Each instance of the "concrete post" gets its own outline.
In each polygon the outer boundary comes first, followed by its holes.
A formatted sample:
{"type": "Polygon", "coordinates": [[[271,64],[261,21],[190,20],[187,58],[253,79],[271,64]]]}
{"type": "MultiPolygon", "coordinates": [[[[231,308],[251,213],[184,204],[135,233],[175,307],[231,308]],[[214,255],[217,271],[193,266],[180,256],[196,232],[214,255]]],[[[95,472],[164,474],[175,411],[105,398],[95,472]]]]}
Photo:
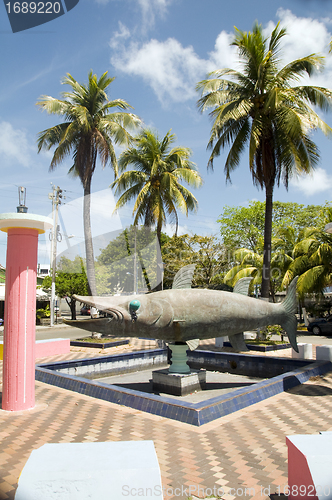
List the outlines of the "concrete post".
{"type": "Polygon", "coordinates": [[[312,359],[313,357],[313,353],[312,344],[300,343],[298,345],[299,352],[297,353],[293,348],[292,351],[292,358],[303,359],[312,359]]]}

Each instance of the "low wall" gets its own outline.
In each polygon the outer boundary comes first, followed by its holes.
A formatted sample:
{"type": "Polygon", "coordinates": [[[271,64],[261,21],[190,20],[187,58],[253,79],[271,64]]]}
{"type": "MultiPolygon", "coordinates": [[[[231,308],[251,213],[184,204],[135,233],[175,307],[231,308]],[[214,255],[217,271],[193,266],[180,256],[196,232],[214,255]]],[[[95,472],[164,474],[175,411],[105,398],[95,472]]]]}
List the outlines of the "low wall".
{"type": "Polygon", "coordinates": [[[117,354],[103,357],[96,357],[87,359],[71,361],[63,361],[50,364],[42,364],[43,368],[51,369],[60,373],[77,376],[83,376],[88,379],[93,378],[104,377],[110,374],[129,372],[144,370],[149,368],[158,367],[167,363],[167,350],[158,349],[150,351],[139,351],[132,353],[117,354]]]}
{"type": "Polygon", "coordinates": [[[205,368],[206,370],[224,372],[261,378],[271,378],[295,369],[308,365],[309,360],[286,358],[282,358],[269,356],[249,355],[236,353],[205,351],[196,351],[189,352],[189,366],[194,369],[205,368]]]}
{"type": "MultiPolygon", "coordinates": [[[[70,339],[64,339],[60,338],[58,339],[52,339],[42,340],[36,341],[35,356],[36,360],[38,358],[54,356],[55,355],[65,354],[70,352],[70,339]]],[[[3,358],[3,341],[0,341],[0,360],[4,359],[3,358]]]]}

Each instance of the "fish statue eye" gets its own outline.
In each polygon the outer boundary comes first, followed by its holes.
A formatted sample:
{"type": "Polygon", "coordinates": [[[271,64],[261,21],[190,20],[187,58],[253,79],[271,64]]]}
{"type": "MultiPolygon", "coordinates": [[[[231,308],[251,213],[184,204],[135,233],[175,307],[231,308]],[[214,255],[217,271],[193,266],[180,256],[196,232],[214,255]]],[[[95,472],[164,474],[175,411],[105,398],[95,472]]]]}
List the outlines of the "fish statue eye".
{"type": "Polygon", "coordinates": [[[131,315],[132,321],[133,322],[135,322],[137,320],[137,316],[136,312],[140,307],[140,301],[136,299],[133,299],[129,304],[129,310],[131,315]]]}

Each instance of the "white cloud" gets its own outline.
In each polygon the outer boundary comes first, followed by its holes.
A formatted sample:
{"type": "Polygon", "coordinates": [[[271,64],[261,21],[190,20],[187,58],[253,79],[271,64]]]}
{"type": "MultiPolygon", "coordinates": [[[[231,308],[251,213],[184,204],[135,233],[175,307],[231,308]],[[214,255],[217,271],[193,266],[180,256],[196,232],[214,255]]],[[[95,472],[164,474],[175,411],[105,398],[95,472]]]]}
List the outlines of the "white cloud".
{"type": "MultiPolygon", "coordinates": [[[[174,38],[170,38],[163,42],[152,39],[146,43],[136,42],[132,34],[130,38],[129,30],[121,24],[119,31],[115,33],[110,43],[112,48],[117,47],[111,58],[112,66],[125,73],[140,77],[152,88],[160,101],[164,104],[168,101],[178,102],[196,98],[195,88],[196,82],[205,77],[207,72],[226,67],[237,69],[238,59],[236,48],[230,44],[235,34],[222,31],[217,37],[214,48],[204,60],[199,57],[192,46],[185,47],[174,38]]],[[[284,37],[281,46],[281,64],[286,64],[292,60],[303,57],[312,53],[320,53],[327,56],[331,35],[328,30],[331,20],[326,18],[319,19],[296,17],[290,10],[279,9],[276,16],[280,21],[282,27],[286,26],[288,35],[284,37]]],[[[326,70],[310,78],[310,84],[321,85],[327,87],[331,86],[332,76],[332,57],[328,56],[326,60],[326,70]]],[[[146,12],[165,12],[170,0],[137,0],[142,8],[142,16],[146,12]]],[[[265,33],[268,37],[276,24],[271,20],[265,27],[265,33]]]]}
{"type": "Polygon", "coordinates": [[[292,186],[301,191],[304,195],[309,196],[314,195],[318,193],[326,191],[330,191],[332,187],[332,175],[328,175],[326,171],[323,168],[319,167],[311,174],[292,179],[290,183],[292,186]]]}
{"type": "Polygon", "coordinates": [[[137,0],[140,7],[141,8],[143,25],[144,28],[154,25],[156,16],[162,17],[166,14],[168,5],[171,5],[172,0],[137,0]]]}
{"type": "MultiPolygon", "coordinates": [[[[319,19],[296,17],[291,11],[280,8],[277,12],[277,17],[280,21],[280,25],[286,28],[287,34],[283,39],[281,47],[281,54],[282,64],[286,64],[293,60],[315,53],[327,56],[329,48],[329,43],[331,39],[331,32],[330,34],[327,27],[332,21],[326,18],[319,20],[319,19]]],[[[332,71],[332,59],[329,55],[325,61],[325,71],[317,73],[311,77],[305,79],[312,85],[319,85],[327,87],[331,87],[332,71]]],[[[266,37],[270,34],[275,25],[271,20],[265,30],[266,37]]]]}
{"type": "MultiPolygon", "coordinates": [[[[175,233],[175,224],[166,223],[163,228],[163,232],[168,235],[168,236],[173,237],[175,233]]],[[[187,227],[185,226],[179,225],[178,228],[177,235],[179,236],[184,234],[188,234],[189,231],[187,227]]]]}
{"type": "MultiPolygon", "coordinates": [[[[139,24],[141,31],[144,31],[155,24],[156,17],[163,17],[167,12],[167,8],[174,0],[127,0],[127,2],[136,3],[141,11],[141,20],[139,24]]],[[[98,4],[103,5],[108,4],[110,0],[95,0],[98,4]]],[[[122,2],[124,0],[116,0],[122,2]]]]}
{"type": "Polygon", "coordinates": [[[222,31],[218,36],[216,40],[214,50],[209,53],[209,59],[207,63],[210,67],[209,71],[212,71],[216,69],[227,68],[235,68],[238,64],[238,60],[236,48],[234,46],[230,46],[234,36],[233,33],[227,33],[226,31],[222,31]]]}
{"type": "MultiPolygon", "coordinates": [[[[280,25],[286,28],[288,34],[283,38],[282,47],[282,58],[286,63],[294,59],[307,56],[309,54],[327,52],[329,43],[331,36],[328,31],[326,25],[327,20],[321,21],[317,19],[297,17],[291,11],[280,8],[277,12],[277,18],[280,19],[280,25]]],[[[270,22],[265,31],[267,35],[272,31],[273,27],[270,22]]]]}
{"type": "Polygon", "coordinates": [[[123,23],[119,22],[119,31],[115,32],[110,41],[110,46],[112,49],[116,49],[124,43],[126,39],[130,38],[131,34],[130,31],[123,23]]]}
{"type": "Polygon", "coordinates": [[[185,100],[195,97],[195,86],[198,76],[205,73],[207,69],[207,65],[206,61],[199,58],[195,52],[192,46],[184,47],[175,39],[170,38],[163,43],[153,39],[141,46],[137,43],[133,42],[127,47],[113,55],[111,59],[112,64],[119,70],[132,75],[139,76],[148,84],[151,86],[160,101],[163,102],[167,95],[173,101],[177,102],[185,100]]]}
{"type": "Polygon", "coordinates": [[[29,143],[26,132],[22,130],[16,129],[8,122],[2,121],[4,122],[0,122],[0,156],[11,164],[15,162],[22,166],[26,167],[30,166],[32,161],[31,157],[31,153],[36,151],[34,147],[29,143]]]}

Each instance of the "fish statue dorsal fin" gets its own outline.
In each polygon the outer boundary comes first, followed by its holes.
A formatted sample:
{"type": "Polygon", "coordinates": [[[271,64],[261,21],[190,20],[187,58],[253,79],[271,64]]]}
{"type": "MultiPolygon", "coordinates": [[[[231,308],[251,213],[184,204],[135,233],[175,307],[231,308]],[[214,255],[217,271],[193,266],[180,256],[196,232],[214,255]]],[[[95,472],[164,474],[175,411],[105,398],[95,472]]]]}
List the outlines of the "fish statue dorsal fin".
{"type": "Polygon", "coordinates": [[[176,274],[173,281],[172,288],[173,289],[190,289],[192,285],[192,281],[194,272],[195,270],[196,264],[189,264],[189,265],[182,267],[176,274]]]}
{"type": "Polygon", "coordinates": [[[235,285],[233,291],[233,293],[236,293],[241,294],[246,296],[248,295],[250,283],[253,278],[251,277],[246,277],[239,279],[235,285]]]}

